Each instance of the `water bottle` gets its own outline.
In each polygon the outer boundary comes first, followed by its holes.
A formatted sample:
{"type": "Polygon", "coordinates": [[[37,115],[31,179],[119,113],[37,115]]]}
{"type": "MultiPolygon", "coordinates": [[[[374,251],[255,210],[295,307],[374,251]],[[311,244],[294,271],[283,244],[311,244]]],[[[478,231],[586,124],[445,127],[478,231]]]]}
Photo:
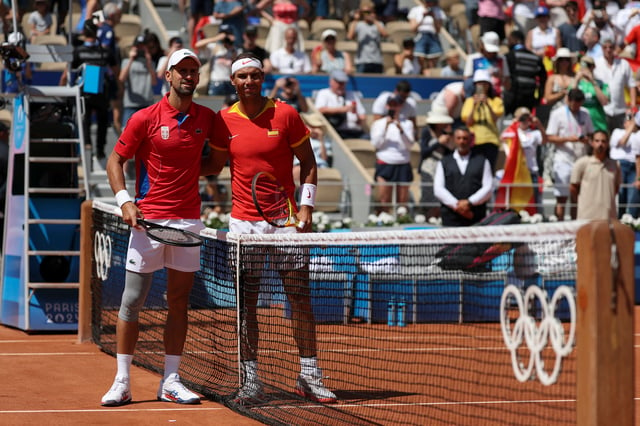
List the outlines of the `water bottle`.
{"type": "Polygon", "coordinates": [[[396,302],[394,298],[392,298],[388,303],[388,314],[387,325],[390,326],[395,326],[396,324],[396,302]]]}
{"type": "Polygon", "coordinates": [[[402,327],[406,326],[406,304],[404,298],[401,298],[397,305],[397,326],[402,327]]]}

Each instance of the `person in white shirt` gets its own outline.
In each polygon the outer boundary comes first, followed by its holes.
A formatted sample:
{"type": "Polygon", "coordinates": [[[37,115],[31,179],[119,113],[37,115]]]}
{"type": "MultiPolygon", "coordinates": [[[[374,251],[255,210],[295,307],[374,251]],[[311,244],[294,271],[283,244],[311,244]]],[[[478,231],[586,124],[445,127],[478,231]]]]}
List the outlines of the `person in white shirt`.
{"type": "Polygon", "coordinates": [[[457,149],[451,154],[447,155],[437,164],[434,179],[434,194],[441,203],[441,214],[443,226],[468,226],[478,222],[486,216],[486,203],[491,198],[493,187],[493,178],[489,161],[481,155],[472,153],[471,148],[472,137],[468,128],[461,126],[454,131],[453,139],[457,149]]]}
{"type": "Polygon", "coordinates": [[[377,190],[379,206],[378,213],[382,211],[389,211],[394,193],[397,206],[407,206],[409,199],[409,187],[413,180],[413,174],[410,162],[410,150],[415,141],[414,134],[414,123],[400,114],[403,103],[403,99],[393,94],[388,96],[386,103],[388,112],[387,116],[378,119],[371,124],[371,142],[376,150],[376,156],[375,179],[378,185],[377,190]]]}
{"type": "Polygon", "coordinates": [[[335,70],[331,72],[329,79],[329,87],[319,90],[316,95],[314,102],[315,106],[319,112],[323,114],[342,138],[368,138],[364,130],[364,125],[366,117],[366,111],[358,94],[351,90],[346,90],[346,85],[349,80],[349,76],[343,71],[339,70],[335,70]]]}
{"type": "MultiPolygon", "coordinates": [[[[542,201],[538,183],[540,178],[538,161],[537,160],[537,149],[548,142],[545,129],[540,120],[535,116],[531,112],[527,107],[519,107],[514,113],[514,120],[519,122],[517,130],[518,136],[518,140],[522,149],[532,181],[534,193],[534,198],[537,210],[542,214],[542,201]]],[[[510,152],[509,147],[505,145],[504,149],[506,153],[510,152]]],[[[503,142],[506,140],[505,135],[506,130],[501,136],[503,142]]]]}
{"type": "Polygon", "coordinates": [[[411,95],[412,89],[408,80],[401,80],[396,84],[394,92],[386,91],[381,92],[372,104],[372,112],[374,121],[380,119],[388,114],[388,110],[387,101],[390,95],[395,96],[402,102],[399,110],[399,119],[407,119],[413,122],[414,129],[415,129],[417,133],[416,112],[417,104],[415,99],[411,95]]]}
{"type": "Polygon", "coordinates": [[[636,108],[637,103],[636,82],[634,74],[628,61],[615,56],[615,42],[611,39],[603,39],[601,43],[603,53],[603,57],[595,59],[595,68],[593,72],[593,77],[597,80],[604,82],[608,85],[609,102],[603,106],[606,116],[608,130],[611,132],[615,129],[621,128],[624,124],[625,114],[629,113],[636,108]],[[628,107],[625,95],[625,88],[629,88],[629,105],[628,107]]]}
{"type": "Polygon", "coordinates": [[[610,158],[618,162],[621,170],[622,182],[618,195],[618,217],[622,217],[625,213],[631,214],[633,217],[637,217],[639,212],[640,192],[634,186],[637,180],[636,167],[636,153],[640,148],[640,114],[634,118],[634,114],[629,113],[625,116],[624,127],[614,129],[610,137],[610,158]]]}
{"type": "MultiPolygon", "coordinates": [[[[547,141],[556,145],[553,159],[553,169],[552,173],[554,185],[554,194],[556,198],[555,215],[560,221],[565,219],[565,205],[570,195],[569,186],[572,167],[577,159],[586,155],[586,147],[594,131],[593,123],[587,109],[582,106],[585,99],[584,93],[579,89],[572,89],[567,93],[568,106],[554,109],[551,113],[547,127],[547,141]]],[[[576,205],[577,200],[571,199],[570,217],[575,220],[577,214],[576,205]]]]}
{"type": "Polygon", "coordinates": [[[288,28],[285,32],[285,46],[270,53],[270,60],[273,67],[273,72],[284,74],[293,74],[310,73],[312,69],[309,56],[301,50],[297,49],[298,31],[294,28],[288,28]]]}

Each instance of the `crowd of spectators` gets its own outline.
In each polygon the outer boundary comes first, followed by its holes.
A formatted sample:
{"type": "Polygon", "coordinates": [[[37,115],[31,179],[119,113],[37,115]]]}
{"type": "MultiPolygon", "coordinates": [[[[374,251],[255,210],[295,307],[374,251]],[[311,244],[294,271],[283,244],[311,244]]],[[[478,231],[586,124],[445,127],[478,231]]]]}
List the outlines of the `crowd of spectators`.
{"type": "MultiPolygon", "coordinates": [[[[119,134],[132,112],[151,104],[155,93],[161,92],[167,55],[189,43],[208,67],[206,95],[228,96],[235,92],[228,79],[230,63],[240,53],[251,52],[264,62],[265,72],[281,75],[269,94],[295,106],[304,115],[312,103],[342,138],[369,138],[379,154],[375,177],[382,182],[398,158],[405,166],[411,144],[419,144],[423,162],[417,169],[425,184],[433,184],[437,161],[457,152],[453,135],[456,128],[465,127],[459,141],[471,137],[471,151],[487,160],[494,177],[499,170],[514,138],[501,136],[511,121],[520,123],[515,130],[535,189],[535,202],[540,208],[540,185],[552,186],[557,202],[553,213],[560,219],[575,217],[576,199],[569,189],[573,164],[588,153],[594,131],[604,131],[612,153],[623,170],[618,213],[637,214],[640,200],[636,156],[640,154],[640,135],[635,117],[637,102],[636,82],[640,65],[640,2],[589,0],[508,1],[498,0],[465,0],[465,18],[471,29],[457,34],[459,46],[443,49],[443,28],[455,33],[460,24],[452,25],[451,2],[424,0],[406,9],[399,9],[397,1],[345,0],[254,0],[245,2],[226,0],[191,2],[184,43],[181,37],[160,41],[155,33],[145,30],[128,46],[119,46],[116,28],[122,13],[119,2],[103,3],[99,20],[93,17],[99,9],[96,0],[82,0],[83,17],[97,23],[96,37],[76,37],[76,46],[102,46],[115,58],[115,64],[107,67],[112,84],[106,87],[112,127],[119,134]],[[354,73],[412,76],[440,76],[455,79],[438,93],[421,93],[415,98],[406,79],[395,87],[382,87],[369,112],[359,92],[346,89],[354,73]],[[391,21],[404,21],[411,32],[399,41],[391,62],[385,64],[383,45],[392,41],[391,21]],[[327,86],[306,97],[297,76],[304,74],[326,74],[327,86]],[[343,30],[328,27],[313,37],[304,36],[315,21],[335,19],[344,22],[343,30]],[[416,101],[430,98],[433,112],[424,124],[416,121],[416,101]],[[203,26],[210,22],[219,25],[217,35],[204,37],[203,26]],[[267,36],[260,39],[260,18],[269,22],[267,36]],[[396,155],[389,155],[389,143],[397,148],[396,155]],[[345,48],[345,43],[355,43],[354,51],[345,48]]],[[[28,43],[51,30],[51,15],[67,11],[52,10],[50,0],[36,0],[29,21],[28,43]]],[[[398,203],[409,202],[404,190],[414,174],[402,172],[397,180],[400,184],[398,203]]],[[[102,136],[93,154],[104,158],[102,136]]],[[[425,189],[422,200],[434,200],[433,191],[425,189]]],[[[381,192],[386,203],[389,194],[381,192]]],[[[445,209],[445,200],[438,198],[445,209]]]]}

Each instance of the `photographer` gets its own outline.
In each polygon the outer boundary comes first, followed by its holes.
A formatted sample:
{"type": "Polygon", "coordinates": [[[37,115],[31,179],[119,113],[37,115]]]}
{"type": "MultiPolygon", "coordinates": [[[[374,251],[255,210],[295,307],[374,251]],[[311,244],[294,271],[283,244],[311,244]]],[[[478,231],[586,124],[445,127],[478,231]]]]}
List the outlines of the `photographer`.
{"type": "Polygon", "coordinates": [[[304,113],[308,112],[308,108],[307,101],[301,90],[299,81],[294,77],[288,76],[290,77],[282,77],[276,80],[274,86],[269,95],[270,98],[277,99],[290,105],[296,109],[300,113],[304,113]]]}
{"type": "Polygon", "coordinates": [[[210,54],[210,71],[208,89],[208,95],[213,96],[223,96],[230,95],[235,93],[235,89],[231,83],[229,77],[233,60],[237,55],[237,51],[234,45],[234,37],[233,30],[228,24],[222,24],[217,35],[207,38],[198,41],[195,46],[200,51],[206,47],[210,54]]]}
{"type": "Polygon", "coordinates": [[[395,203],[399,206],[407,206],[409,199],[409,187],[413,180],[413,174],[410,162],[410,153],[411,147],[415,141],[414,134],[414,126],[412,121],[404,117],[399,113],[405,100],[395,95],[390,95],[387,99],[387,116],[380,118],[372,123],[371,130],[371,142],[376,150],[376,156],[375,179],[377,184],[378,204],[377,213],[390,210],[393,193],[396,195],[395,203]]]}
{"type": "Polygon", "coordinates": [[[137,111],[153,104],[154,100],[153,88],[157,82],[157,77],[150,53],[147,48],[145,36],[139,35],[135,40],[129,51],[128,58],[123,60],[119,77],[119,81],[124,85],[122,126],[124,127],[131,116],[137,111]]]}
{"type": "Polygon", "coordinates": [[[461,112],[461,119],[475,136],[475,144],[473,148],[474,152],[482,155],[489,161],[492,171],[495,172],[495,165],[500,144],[500,139],[497,124],[498,119],[504,114],[504,107],[502,99],[498,96],[496,96],[491,85],[491,76],[488,70],[484,69],[480,69],[475,71],[473,78],[475,92],[473,96],[467,98],[464,103],[461,112]]]}

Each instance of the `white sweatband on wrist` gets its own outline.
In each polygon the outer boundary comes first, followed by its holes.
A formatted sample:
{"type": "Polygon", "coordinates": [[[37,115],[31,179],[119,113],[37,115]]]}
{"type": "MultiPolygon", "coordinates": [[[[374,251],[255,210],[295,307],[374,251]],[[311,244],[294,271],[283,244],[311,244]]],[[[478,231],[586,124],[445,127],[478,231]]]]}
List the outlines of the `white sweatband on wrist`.
{"type": "Polygon", "coordinates": [[[313,184],[306,183],[302,185],[301,197],[300,206],[309,206],[314,207],[315,205],[316,192],[317,186],[313,184]]]}
{"type": "Polygon", "coordinates": [[[130,196],[127,190],[124,189],[119,191],[115,194],[116,203],[120,209],[125,203],[133,201],[130,196]]]}

